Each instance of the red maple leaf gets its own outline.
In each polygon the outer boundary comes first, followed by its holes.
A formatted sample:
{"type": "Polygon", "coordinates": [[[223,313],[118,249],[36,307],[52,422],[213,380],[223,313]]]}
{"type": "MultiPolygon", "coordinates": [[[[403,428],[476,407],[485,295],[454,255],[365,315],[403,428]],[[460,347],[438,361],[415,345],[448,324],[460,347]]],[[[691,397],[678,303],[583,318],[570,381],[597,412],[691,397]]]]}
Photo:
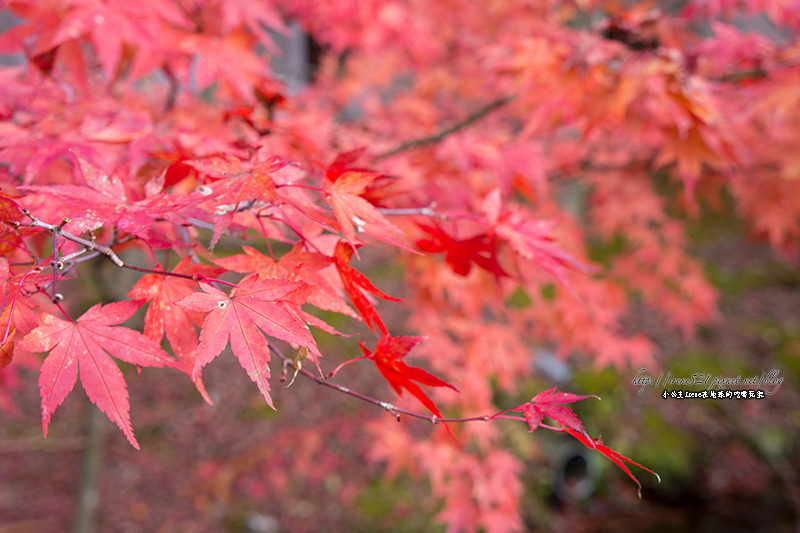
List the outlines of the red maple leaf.
{"type": "Polygon", "coordinates": [[[341,230],[348,242],[353,246],[357,243],[355,228],[377,239],[407,249],[406,236],[401,230],[391,223],[369,202],[363,196],[367,189],[381,174],[367,169],[352,167],[363,150],[356,150],[339,155],[327,169],[323,183],[323,192],[326,200],[330,203],[341,230]]]}
{"type": "MultiPolygon", "coordinates": [[[[170,48],[160,46],[162,39],[155,38],[168,24],[188,29],[192,24],[182,10],[175,6],[164,2],[119,3],[71,2],[62,6],[57,15],[53,11],[54,5],[49,2],[24,2],[13,2],[11,8],[22,16],[21,22],[33,19],[34,23],[22,24],[16,31],[16,41],[25,49],[24,43],[33,39],[32,56],[38,58],[58,48],[73,47],[77,48],[87,40],[93,44],[96,55],[109,77],[113,78],[126,54],[125,44],[135,44],[138,51],[132,73],[136,79],[164,61],[165,55],[170,54],[170,48]]],[[[44,71],[48,73],[53,68],[50,64],[44,71]]],[[[59,56],[58,61],[62,63],[66,60],[59,56]]],[[[54,58],[45,61],[53,62],[54,58]]]]}
{"type": "Polygon", "coordinates": [[[0,316],[0,370],[7,366],[13,361],[14,338],[16,334],[16,326],[10,323],[11,313],[11,306],[4,308],[0,316]]]}
{"type": "Polygon", "coordinates": [[[19,349],[34,352],[50,352],[42,364],[39,382],[41,398],[43,429],[45,437],[52,414],[74,387],[80,370],[81,383],[89,399],[119,427],[133,446],[139,449],[130,421],[128,393],[122,373],[108,354],[135,365],[156,367],[175,366],[175,361],[166,354],[155,341],[136,331],[123,327],[111,327],[126,321],[141,305],[133,300],[104,305],[96,304],[75,321],[63,320],[49,314],[42,314],[41,325],[26,335],[18,344],[19,349]]]}
{"type": "Polygon", "coordinates": [[[251,162],[243,161],[229,154],[224,158],[215,156],[209,158],[183,161],[184,165],[191,167],[215,180],[210,186],[213,191],[215,201],[220,211],[215,217],[214,228],[210,248],[213,249],[221,235],[232,222],[234,216],[245,202],[253,200],[276,205],[281,203],[276,186],[271,175],[287,165],[276,156],[260,162],[251,162]]]}
{"type": "Polygon", "coordinates": [[[320,253],[305,251],[302,244],[297,244],[292,249],[277,260],[263,254],[256,249],[248,246],[241,246],[244,253],[216,259],[215,263],[231,271],[256,275],[259,279],[272,278],[278,278],[294,280],[301,280],[310,286],[307,302],[321,309],[342,313],[354,318],[358,316],[348,305],[341,296],[340,291],[336,291],[327,277],[322,271],[334,263],[334,259],[320,253]]]}
{"type": "Polygon", "coordinates": [[[638,496],[641,498],[642,485],[624,463],[626,462],[634,465],[654,475],[660,484],[660,476],[652,470],[611,449],[603,443],[601,438],[592,439],[583,432],[579,432],[574,430],[569,427],[564,427],[564,430],[589,448],[597,450],[613,462],[627,474],[636,484],[638,488],[638,496]]]}
{"type": "Polygon", "coordinates": [[[582,434],[586,433],[581,422],[572,410],[563,404],[579,401],[591,397],[599,399],[596,395],[579,395],[556,391],[555,387],[549,390],[542,392],[533,397],[530,401],[510,410],[516,412],[522,412],[532,432],[541,424],[544,416],[551,418],[563,426],[568,427],[582,434]]]}
{"type": "Polygon", "coordinates": [[[52,273],[46,272],[41,269],[35,268],[16,275],[12,273],[6,258],[0,256],[0,287],[4,287],[5,294],[2,304],[6,306],[0,319],[0,339],[5,338],[6,332],[16,331],[16,338],[20,339],[37,327],[40,323],[39,317],[42,312],[41,304],[47,305],[50,310],[58,309],[49,302],[45,304],[32,296],[38,293],[38,288],[52,280],[52,273]]]}
{"type": "Polygon", "coordinates": [[[134,235],[146,241],[152,241],[152,230],[159,219],[174,220],[176,211],[198,201],[203,197],[196,195],[156,194],[140,200],[132,201],[126,191],[125,185],[119,177],[105,171],[72,151],[79,172],[87,186],[68,184],[64,185],[30,186],[24,188],[52,197],[57,198],[69,204],[71,208],[77,209],[71,217],[73,221],[81,221],[91,228],[103,226],[111,226],[134,235]]]}
{"type": "Polygon", "coordinates": [[[225,158],[216,156],[208,158],[182,161],[182,163],[189,166],[218,181],[212,184],[219,196],[220,201],[237,204],[245,200],[255,199],[269,203],[278,201],[277,190],[271,174],[286,166],[285,162],[276,157],[272,157],[262,162],[249,162],[241,160],[232,155],[226,155],[225,158]]]}
{"type": "Polygon", "coordinates": [[[468,275],[473,263],[498,276],[503,276],[507,275],[500,266],[497,260],[495,242],[486,234],[477,235],[467,239],[455,239],[448,234],[437,224],[430,225],[418,223],[419,227],[429,235],[425,238],[418,240],[416,244],[422,250],[429,253],[445,253],[445,261],[452,268],[454,272],[462,276],[468,275]]]}
{"type": "Polygon", "coordinates": [[[522,209],[501,210],[500,189],[495,189],[485,198],[482,207],[490,225],[490,235],[499,237],[511,247],[524,260],[533,261],[556,278],[559,283],[571,290],[569,282],[566,275],[568,267],[582,271],[591,270],[555,243],[551,234],[555,224],[554,220],[533,219],[522,209]]]}
{"type": "Polygon", "coordinates": [[[23,249],[23,244],[17,229],[13,225],[14,222],[22,221],[23,215],[16,201],[16,196],[4,194],[0,191],[0,255],[4,255],[9,254],[17,249],[23,249]]]}
{"type": "Polygon", "coordinates": [[[200,33],[185,34],[178,44],[180,51],[189,54],[196,54],[204,59],[197,66],[195,77],[198,88],[203,90],[213,83],[219,84],[221,89],[230,94],[231,90],[239,98],[245,101],[250,101],[254,98],[252,88],[268,75],[270,69],[254,50],[255,38],[242,29],[235,29],[222,36],[217,36],[200,33]]]}
{"type": "MultiPolygon", "coordinates": [[[[150,302],[145,318],[144,334],[160,344],[165,333],[172,349],[179,360],[178,368],[189,375],[193,374],[194,365],[198,340],[194,325],[201,322],[202,314],[181,307],[176,302],[194,292],[195,282],[185,278],[155,274],[148,274],[140,279],[128,293],[129,297],[137,300],[150,302]]],[[[172,269],[173,273],[196,274],[212,277],[222,272],[221,268],[200,264],[192,264],[191,257],[186,256],[172,269]]],[[[194,380],[196,386],[205,400],[211,403],[199,374],[194,380]]]]}
{"type": "Polygon", "coordinates": [[[419,343],[427,339],[426,337],[418,337],[407,336],[393,337],[385,334],[378,341],[374,352],[370,352],[362,341],[359,345],[363,353],[374,362],[380,372],[398,394],[402,394],[403,388],[415,396],[422,404],[438,417],[442,416],[435,404],[414,381],[427,385],[437,387],[448,387],[458,392],[458,389],[443,380],[420,368],[406,365],[402,360],[411,349],[419,343]]]}
{"type": "Polygon", "coordinates": [[[205,283],[199,283],[203,292],[196,292],[180,300],[178,304],[186,309],[208,313],[203,321],[192,377],[198,376],[203,367],[217,357],[230,341],[232,351],[249,376],[257,385],[268,404],[274,408],[269,392],[270,370],[268,364],[270,357],[269,343],[264,339],[264,334],[283,340],[292,344],[306,347],[314,357],[319,357],[319,350],[306,324],[298,315],[296,293],[307,289],[305,283],[281,279],[266,279],[262,280],[252,277],[242,281],[229,295],[205,283]]]}
{"type": "Polygon", "coordinates": [[[373,322],[384,335],[388,335],[388,330],[373,305],[369,301],[362,291],[364,290],[386,300],[399,302],[401,300],[387,295],[375,287],[366,276],[349,265],[354,249],[344,241],[339,241],[336,246],[334,254],[335,264],[340,276],[344,289],[369,328],[374,332],[373,322]]]}

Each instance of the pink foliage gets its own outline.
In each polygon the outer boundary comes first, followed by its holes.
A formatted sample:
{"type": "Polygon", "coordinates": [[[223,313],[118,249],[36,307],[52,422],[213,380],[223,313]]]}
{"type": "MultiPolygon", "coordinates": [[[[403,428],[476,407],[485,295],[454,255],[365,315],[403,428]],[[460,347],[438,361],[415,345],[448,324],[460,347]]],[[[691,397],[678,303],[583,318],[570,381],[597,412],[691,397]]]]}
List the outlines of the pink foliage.
{"type": "MultiPolygon", "coordinates": [[[[564,359],[625,367],[653,361],[655,342],[626,328],[623,322],[643,304],[688,337],[717,316],[716,295],[688,244],[686,219],[730,201],[753,233],[789,258],[796,258],[800,227],[800,4],[796,1],[695,0],[677,14],[622,2],[391,1],[173,0],[9,0],[3,3],[20,21],[0,36],[0,53],[19,55],[24,64],[0,69],[0,281],[2,285],[0,407],[14,408],[9,391],[23,386],[19,369],[37,353],[45,353],[39,377],[43,429],[79,379],[90,400],[113,420],[135,447],[127,385],[112,356],[135,366],[171,366],[187,374],[210,403],[200,373],[228,346],[269,406],[276,368],[379,406],[393,415],[446,423],[428,439],[415,439],[391,420],[368,424],[374,438],[366,454],[393,474],[404,468],[429,478],[432,494],[443,502],[439,518],[453,531],[520,531],[521,463],[507,448],[492,414],[509,412],[495,397],[520,394],[519,383],[533,373],[533,346],[552,345],[564,359]],[[364,353],[365,373],[415,397],[391,403],[351,390],[324,373],[319,331],[341,338],[365,333],[364,353]],[[269,66],[283,53],[276,42],[296,24],[311,34],[323,52],[312,78],[303,88],[287,85],[269,66]],[[92,281],[88,262],[105,260],[146,275],[123,289],[131,299],[102,304],[72,280],[92,281]],[[384,289],[369,261],[372,248],[406,275],[384,289]],[[759,33],[740,29],[736,16],[761,13],[769,25],[759,33]],[[593,261],[593,245],[620,240],[612,256],[593,261]],[[125,321],[144,304],[147,308],[141,333],[125,321]],[[214,249],[233,236],[249,242],[231,253],[214,249]],[[405,324],[388,317],[399,307],[408,310],[405,324]],[[695,31],[707,19],[713,35],[695,31]]],[[[533,430],[547,418],[624,469],[631,461],[587,435],[579,418],[564,404],[591,396],[548,391],[517,408],[533,430]]],[[[321,441],[307,441],[312,454],[324,447],[321,441]]]]}

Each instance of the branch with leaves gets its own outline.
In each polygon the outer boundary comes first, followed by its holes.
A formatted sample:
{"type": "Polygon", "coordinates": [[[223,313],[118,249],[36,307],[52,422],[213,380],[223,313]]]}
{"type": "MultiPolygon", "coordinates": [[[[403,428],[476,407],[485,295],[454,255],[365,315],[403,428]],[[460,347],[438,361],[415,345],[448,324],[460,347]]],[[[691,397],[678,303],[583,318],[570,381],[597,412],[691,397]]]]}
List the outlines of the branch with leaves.
{"type": "MultiPolygon", "coordinates": [[[[477,422],[488,422],[496,420],[514,420],[526,422],[532,432],[538,428],[568,433],[589,448],[597,451],[605,456],[625,472],[637,485],[639,498],[642,498],[642,485],[625,464],[629,463],[654,475],[660,484],[661,478],[657,473],[604,445],[601,438],[594,439],[589,436],[577,416],[566,404],[590,398],[601,399],[593,395],[581,395],[559,392],[554,388],[538,394],[524,404],[492,414],[466,417],[444,417],[430,400],[412,380],[433,386],[452,386],[421,369],[405,365],[400,359],[406,355],[406,350],[424,339],[417,337],[385,337],[380,338],[374,354],[362,346],[365,355],[345,362],[325,376],[316,375],[302,368],[302,358],[287,356],[270,342],[270,350],[283,361],[284,374],[289,365],[295,370],[288,387],[298,374],[320,385],[340,392],[381,408],[396,418],[399,423],[402,415],[427,421],[434,425],[439,424],[477,422]],[[389,375],[389,383],[400,393],[404,387],[434,413],[427,414],[399,407],[391,403],[379,400],[330,381],[344,366],[363,359],[371,359],[385,376],[389,375]],[[541,422],[545,416],[555,421],[559,425],[555,426],[541,422]],[[508,412],[522,412],[524,417],[507,415],[508,412]]],[[[281,381],[286,379],[285,373],[281,381]]]]}
{"type": "MultiPolygon", "coordinates": [[[[57,225],[45,223],[21,206],[18,213],[32,220],[28,223],[14,222],[13,227],[43,229],[52,234],[54,291],[64,261],[73,260],[89,252],[109,258],[116,265],[148,274],[129,293],[137,299],[93,307],[76,320],[71,320],[54,295],[51,299],[67,320],[45,315],[42,325],[30,332],[17,346],[24,350],[50,352],[43,364],[41,378],[43,428],[46,436],[51,416],[74,386],[80,369],[81,382],[90,400],[118,425],[133,446],[138,449],[130,419],[125,381],[108,354],[137,366],[174,367],[188,372],[207,402],[211,403],[201,380],[201,372],[229,343],[235,356],[271,407],[269,357],[270,351],[282,360],[284,382],[289,365],[295,370],[289,386],[299,374],[319,384],[377,406],[399,418],[404,415],[443,425],[457,443],[448,423],[509,419],[526,421],[532,431],[538,427],[556,431],[566,431],[586,445],[603,453],[619,466],[641,487],[624,462],[652,471],[604,446],[600,440],[589,438],[578,418],[565,404],[590,397],[551,391],[539,394],[526,404],[489,415],[465,417],[445,417],[420,385],[458,389],[425,370],[405,364],[404,356],[425,337],[392,337],[373,306],[363,297],[362,289],[385,299],[395,300],[377,289],[349,264],[355,248],[345,241],[339,241],[331,258],[317,253],[323,265],[334,264],[347,294],[368,326],[382,333],[373,352],[361,341],[362,356],[342,363],[326,375],[319,365],[320,352],[308,330],[308,323],[334,333],[339,333],[299,308],[309,298],[309,283],[261,275],[248,275],[237,284],[186,271],[186,260],[172,271],[138,267],[124,263],[111,248],[63,230],[69,219],[57,225]],[[145,301],[152,302],[147,314],[148,325],[166,320],[167,314],[194,312],[203,315],[199,342],[190,357],[174,359],[154,343],[165,334],[147,327],[143,334],[121,326],[145,301]],[[369,358],[398,395],[407,390],[433,414],[427,415],[367,396],[330,380],[346,366],[369,358]],[[156,294],[146,287],[162,284],[172,278],[172,297],[154,306],[163,291],[156,294]],[[300,347],[295,357],[288,357],[263,335],[300,347]],[[59,237],[79,245],[81,249],[59,258],[59,237]],[[318,376],[301,367],[307,358],[317,365],[318,376]],[[556,421],[556,426],[542,423],[544,415],[556,421]],[[215,287],[215,283],[232,288],[228,294],[215,287]],[[522,412],[524,417],[512,416],[508,412],[522,412]]],[[[340,177],[350,174],[350,156],[337,158],[326,175],[326,187],[331,191],[340,177]]],[[[353,193],[340,192],[339,202],[354,202],[364,217],[371,221],[378,210],[361,205],[353,193]],[[353,196],[345,201],[345,193],[353,196]]],[[[385,213],[395,215],[435,215],[432,207],[385,213]]],[[[254,270],[254,264],[244,265],[232,258],[220,263],[234,269],[254,270]]],[[[169,338],[177,355],[187,352],[177,339],[169,338]]],[[[472,259],[487,269],[496,269],[479,255],[472,259]]],[[[38,266],[20,278],[20,290],[29,274],[42,272],[38,266]]],[[[171,331],[193,327],[187,316],[184,326],[175,325],[171,331]]],[[[365,173],[367,183],[376,177],[365,173]]],[[[247,252],[252,262],[256,250],[247,252]]],[[[440,243],[445,234],[438,230],[440,243]]]]}

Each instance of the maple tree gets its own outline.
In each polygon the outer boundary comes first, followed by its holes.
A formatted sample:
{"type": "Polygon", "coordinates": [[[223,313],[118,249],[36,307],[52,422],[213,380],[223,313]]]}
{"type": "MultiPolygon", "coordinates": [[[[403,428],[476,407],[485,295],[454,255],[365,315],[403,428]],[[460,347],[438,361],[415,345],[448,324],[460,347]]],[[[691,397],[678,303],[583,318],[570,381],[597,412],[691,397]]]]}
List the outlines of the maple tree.
{"type": "Polygon", "coordinates": [[[210,404],[201,371],[229,347],[270,408],[273,369],[308,379],[402,417],[423,418],[445,426],[420,443],[389,416],[371,425],[373,456],[391,471],[420,464],[443,507],[438,517],[453,530],[520,530],[520,460],[504,447],[500,420],[512,419],[564,433],[606,456],[639,484],[625,463],[641,466],[592,437],[567,404],[592,396],[547,390],[519,406],[495,405],[497,393],[518,394],[519,381],[533,372],[531,346],[556,346],[561,356],[620,366],[652,363],[656,348],[652,340],[623,326],[635,303],[653,308],[687,337],[716,316],[715,293],[689,249],[685,221],[703,209],[731,202],[756,238],[764,238],[784,257],[796,260],[800,223],[800,18],[794,0],[688,1],[679,9],[606,0],[529,2],[234,1],[3,0],[18,21],[0,36],[0,51],[17,59],[0,71],[0,281],[4,290],[0,318],[0,407],[12,408],[26,368],[38,367],[43,430],[79,379],[88,397],[138,449],[123,372],[112,357],[138,367],[172,367],[186,374],[210,404]],[[302,26],[323,51],[312,78],[300,89],[280,78],[269,62],[281,54],[275,39],[293,23],[302,26]],[[90,265],[105,261],[143,275],[116,301],[82,301],[90,265]],[[367,359],[398,396],[380,399],[344,386],[348,373],[367,359]],[[318,347],[319,338],[361,335],[362,356],[339,362],[318,347]],[[395,293],[370,277],[370,256],[403,267],[406,282],[395,293]],[[757,15],[767,26],[747,31],[736,17],[757,15]],[[620,244],[605,258],[591,252],[597,242],[620,244]],[[386,318],[394,305],[410,310],[404,323],[386,318]],[[129,318],[145,308],[143,327],[129,318]],[[225,242],[247,242],[232,254],[225,242]],[[404,362],[413,358],[431,371],[404,362]]]}

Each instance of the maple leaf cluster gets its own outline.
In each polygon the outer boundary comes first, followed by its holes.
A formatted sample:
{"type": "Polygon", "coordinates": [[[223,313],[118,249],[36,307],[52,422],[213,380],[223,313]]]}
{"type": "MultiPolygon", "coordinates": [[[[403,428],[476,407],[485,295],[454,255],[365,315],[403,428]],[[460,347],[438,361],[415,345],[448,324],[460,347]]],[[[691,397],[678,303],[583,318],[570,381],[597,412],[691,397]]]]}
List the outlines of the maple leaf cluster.
{"type": "Polygon", "coordinates": [[[447,429],[420,443],[390,420],[373,423],[373,459],[386,462],[389,471],[420,464],[444,506],[439,517],[455,530],[519,531],[522,462],[506,450],[498,421],[510,418],[568,434],[607,457],[632,477],[625,463],[640,466],[592,437],[567,405],[590,396],[549,390],[514,408],[495,404],[498,392],[521,398],[520,380],[533,372],[532,346],[555,346],[563,359],[624,366],[651,363],[657,351],[652,340],[622,325],[639,304],[652,309],[687,337],[718,315],[715,293],[690,248],[685,222],[703,209],[735,209],[752,233],[789,259],[796,259],[800,237],[800,19],[793,1],[690,1],[679,11],[597,0],[580,2],[332,1],[169,1],[8,0],[2,4],[17,20],[0,35],[0,51],[15,60],[0,72],[0,285],[0,408],[11,409],[26,368],[38,366],[43,430],[79,380],[88,397],[136,446],[124,373],[113,359],[140,367],[171,367],[186,375],[210,404],[202,371],[228,347],[270,407],[275,363],[282,369],[379,406],[394,415],[427,419],[447,429]],[[281,55],[277,36],[301,26],[324,53],[304,87],[289,86],[269,65],[281,55]],[[396,404],[368,397],[339,384],[362,359],[399,395],[396,404]],[[120,294],[100,288],[90,298],[80,284],[93,282],[90,266],[105,261],[141,276],[120,294]],[[362,356],[349,358],[329,372],[318,338],[361,335],[362,356]],[[368,268],[375,255],[402,267],[403,286],[389,291],[368,268]],[[744,31],[736,21],[742,15],[761,14],[770,26],[762,32],[744,31]],[[390,306],[409,310],[405,323],[387,319],[390,306]],[[614,252],[599,258],[596,244],[617,242],[614,252]],[[711,36],[695,31],[702,21],[710,21],[711,36]]]}

